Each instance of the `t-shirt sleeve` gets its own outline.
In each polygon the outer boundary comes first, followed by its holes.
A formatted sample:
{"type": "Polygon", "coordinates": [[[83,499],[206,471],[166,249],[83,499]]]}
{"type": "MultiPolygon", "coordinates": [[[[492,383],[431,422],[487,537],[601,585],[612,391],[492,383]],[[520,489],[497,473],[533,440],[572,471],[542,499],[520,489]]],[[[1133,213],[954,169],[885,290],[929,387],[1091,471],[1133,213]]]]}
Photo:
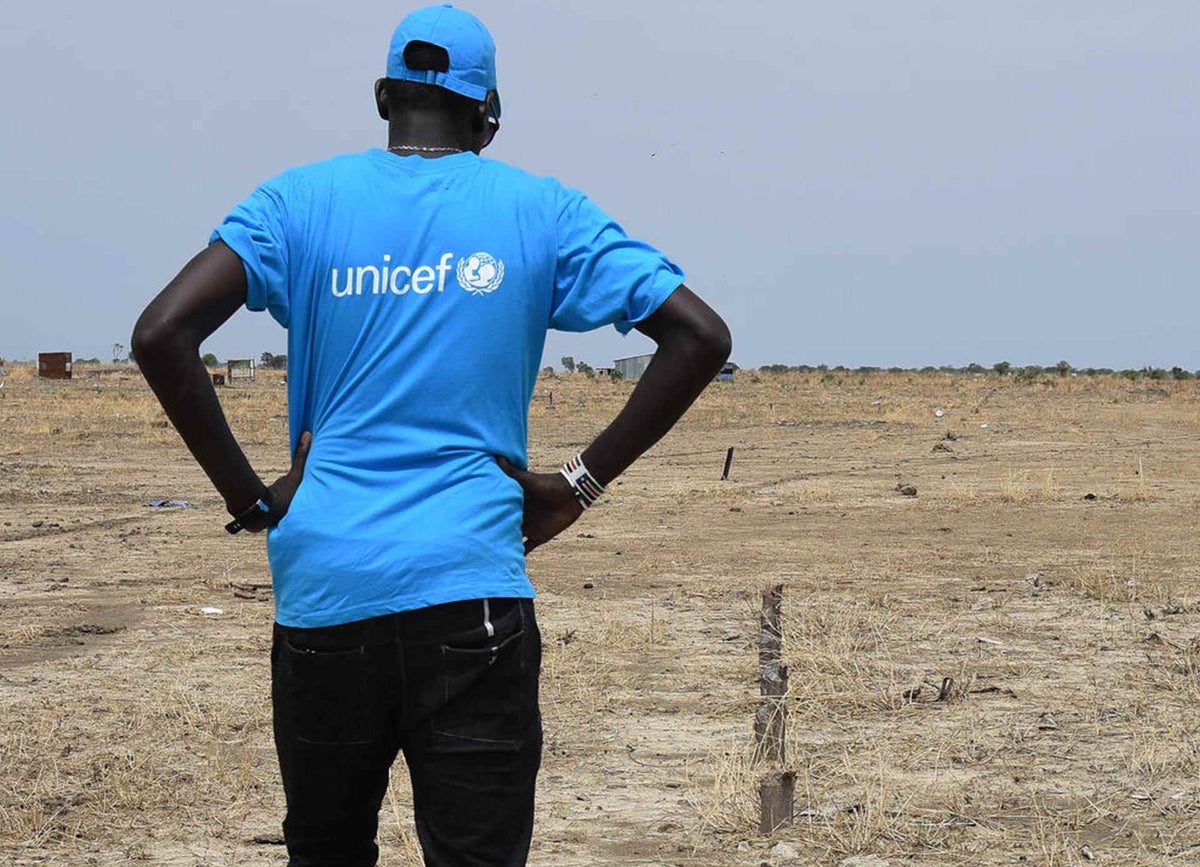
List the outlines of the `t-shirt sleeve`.
{"type": "Polygon", "coordinates": [[[243,262],[247,279],[247,308],[253,311],[268,310],[274,319],[286,328],[289,321],[288,266],[284,204],[280,194],[271,184],[265,184],[236,206],[211,235],[210,244],[220,239],[236,252],[243,262]]]}
{"type": "Polygon", "coordinates": [[[549,326],[562,331],[587,331],[612,323],[624,335],[633,325],[652,315],[684,281],[683,271],[663,254],[649,244],[629,237],[617,223],[580,192],[564,189],[561,194],[557,224],[558,254],[554,295],[549,326]]]}

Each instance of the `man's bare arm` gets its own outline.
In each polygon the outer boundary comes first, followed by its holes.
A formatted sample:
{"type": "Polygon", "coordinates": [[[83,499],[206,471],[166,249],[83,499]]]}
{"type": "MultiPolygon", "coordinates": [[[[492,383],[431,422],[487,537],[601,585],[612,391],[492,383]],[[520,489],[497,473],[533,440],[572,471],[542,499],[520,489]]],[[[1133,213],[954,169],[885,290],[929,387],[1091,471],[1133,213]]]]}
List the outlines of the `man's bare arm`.
{"type": "MultiPolygon", "coordinates": [[[[582,454],[585,465],[600,483],[606,486],[671,429],[721,368],[731,352],[731,336],[724,321],[685,285],[681,285],[654,314],[635,327],[658,343],[658,349],[622,411],[582,454]]],[[[526,496],[524,530],[527,552],[549,540],[568,527],[583,512],[565,478],[559,473],[535,473],[519,470],[501,459],[503,469],[521,484],[526,496]]]]}
{"type": "Polygon", "coordinates": [[[635,327],[659,344],[656,353],[638,382],[626,405],[615,419],[582,454],[590,473],[605,486],[618,476],[671,429],[720,370],[731,352],[731,335],[723,320],[686,286],[682,284],[656,312],[635,327]]]}
{"type": "MultiPolygon", "coordinates": [[[[229,428],[206,368],[199,358],[199,346],[246,302],[247,282],[241,258],[223,242],[219,240],[194,257],[146,308],[135,326],[132,343],[137,364],[175,427],[234,515],[253,505],[262,496],[264,487],[229,428]]],[[[311,437],[304,435],[298,447],[291,471],[270,487],[275,504],[273,518],[286,511],[302,473],[311,437]]],[[[253,524],[248,529],[263,529],[253,524]]]]}

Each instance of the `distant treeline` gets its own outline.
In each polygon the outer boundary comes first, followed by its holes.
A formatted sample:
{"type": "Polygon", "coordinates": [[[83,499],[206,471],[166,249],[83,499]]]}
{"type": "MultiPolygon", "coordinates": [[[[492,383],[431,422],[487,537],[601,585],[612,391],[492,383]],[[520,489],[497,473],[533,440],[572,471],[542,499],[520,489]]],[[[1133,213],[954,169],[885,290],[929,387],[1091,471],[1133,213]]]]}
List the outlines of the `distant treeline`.
{"type": "Polygon", "coordinates": [[[898,374],[930,374],[937,373],[967,375],[981,375],[990,374],[1013,377],[1017,381],[1030,382],[1053,376],[1116,376],[1132,380],[1148,379],[1155,380],[1187,380],[1200,377],[1200,370],[1192,371],[1176,366],[1169,369],[1152,367],[1131,369],[1093,368],[1075,368],[1069,362],[1061,361],[1052,366],[1029,365],[1015,367],[1007,361],[1001,361],[988,368],[976,363],[960,367],[950,365],[915,368],[862,366],[857,367],[818,365],[796,365],[772,364],[760,366],[757,370],[762,373],[837,373],[866,375],[884,372],[898,374]]]}
{"type": "MultiPolygon", "coordinates": [[[[1051,377],[1084,376],[1093,377],[1114,376],[1130,380],[1181,380],[1200,379],[1200,370],[1191,371],[1178,366],[1169,369],[1154,367],[1119,369],[1100,367],[1075,368],[1069,362],[1061,361],[1051,366],[1014,366],[1005,360],[988,367],[975,363],[960,367],[951,365],[906,368],[901,367],[805,365],[767,364],[757,368],[757,373],[850,374],[864,375],[881,373],[900,374],[920,374],[987,375],[1010,376],[1017,382],[1038,382],[1051,377]]],[[[259,360],[259,367],[287,370],[287,356],[263,352],[259,360]]],[[[564,358],[564,366],[568,372],[581,371],[591,377],[596,372],[587,364],[564,358]]],[[[208,367],[216,367],[222,364],[214,354],[206,353],[201,361],[208,367]]],[[[107,363],[98,358],[75,358],[74,364],[100,364],[107,363]]],[[[7,363],[20,364],[34,364],[33,360],[13,359],[7,363]]],[[[543,369],[543,374],[554,374],[554,367],[548,366],[543,369]]],[[[621,378],[618,371],[606,371],[614,378],[621,378]]],[[[7,362],[0,356],[0,367],[7,362]]],[[[736,365],[732,365],[734,370],[741,369],[736,365]]]]}
{"type": "MultiPolygon", "coordinates": [[[[263,352],[258,362],[258,367],[287,370],[287,355],[275,355],[269,352],[263,352]]],[[[115,358],[110,361],[103,360],[97,357],[81,357],[73,359],[73,363],[78,365],[101,364],[122,364],[134,362],[133,354],[129,353],[126,358],[115,358]]],[[[208,367],[218,367],[224,365],[214,353],[206,353],[201,358],[202,363],[208,367]]],[[[0,366],[7,363],[16,364],[37,364],[36,360],[30,359],[14,359],[6,363],[4,358],[0,356],[0,366]]]]}

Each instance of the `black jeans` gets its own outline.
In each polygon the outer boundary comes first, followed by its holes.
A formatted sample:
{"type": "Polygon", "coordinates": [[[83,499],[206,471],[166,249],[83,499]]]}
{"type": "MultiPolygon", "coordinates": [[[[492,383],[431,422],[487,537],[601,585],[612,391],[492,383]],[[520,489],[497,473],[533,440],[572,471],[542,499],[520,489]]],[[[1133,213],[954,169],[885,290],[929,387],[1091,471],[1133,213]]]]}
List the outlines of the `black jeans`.
{"type": "Polygon", "coordinates": [[[412,780],[415,824],[427,867],[518,867],[525,865],[532,834],[535,778],[540,764],[542,733],[537,696],[542,644],[530,599],[494,599],[452,603],[331,627],[308,629],[275,626],[272,654],[272,688],[275,739],[287,802],[284,832],[291,867],[376,865],[378,816],[393,761],[402,749],[412,780]]]}

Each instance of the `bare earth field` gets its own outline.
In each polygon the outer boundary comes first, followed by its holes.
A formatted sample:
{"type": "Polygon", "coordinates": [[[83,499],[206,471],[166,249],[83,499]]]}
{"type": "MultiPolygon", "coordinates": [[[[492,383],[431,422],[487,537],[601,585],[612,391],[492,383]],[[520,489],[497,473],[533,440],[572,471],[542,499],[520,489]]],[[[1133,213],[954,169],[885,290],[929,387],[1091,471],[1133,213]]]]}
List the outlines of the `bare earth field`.
{"type": "MultiPolygon", "coordinates": [[[[1200,384],[1064,377],[1029,385],[996,376],[740,374],[736,382],[715,384],[682,423],[565,536],[530,556],[545,644],[543,707],[547,737],[532,865],[836,865],[860,855],[859,864],[1198,864],[1200,852],[1200,567],[1195,558],[1200,496],[1200,384]],[[796,823],[760,839],[749,739],[757,695],[758,592],[773,581],[786,584],[784,650],[791,672],[789,762],[798,775],[796,823]],[[737,447],[730,481],[719,481],[726,446],[737,447]]],[[[272,603],[262,539],[225,536],[223,508],[134,371],[78,366],[74,382],[45,382],[16,367],[0,394],[0,864],[283,865],[282,800],[270,735],[268,656],[272,603]],[[187,499],[196,509],[150,509],[153,498],[187,499]]],[[[531,412],[531,463],[547,470],[579,449],[618,410],[631,385],[562,375],[542,379],[531,412]]],[[[220,391],[233,425],[264,477],[286,469],[285,394],[278,375],[261,374],[257,382],[220,391]]],[[[416,865],[402,770],[384,807],[382,864],[416,865]]]]}

